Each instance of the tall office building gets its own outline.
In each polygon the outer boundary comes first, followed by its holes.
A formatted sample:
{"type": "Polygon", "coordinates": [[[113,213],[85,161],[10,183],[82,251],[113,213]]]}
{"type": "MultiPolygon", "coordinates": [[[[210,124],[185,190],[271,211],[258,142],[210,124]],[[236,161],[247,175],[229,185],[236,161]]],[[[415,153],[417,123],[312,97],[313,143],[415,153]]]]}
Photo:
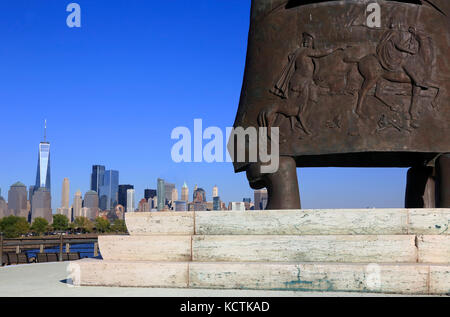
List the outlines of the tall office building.
{"type": "Polygon", "coordinates": [[[28,214],[29,210],[27,204],[27,189],[24,184],[20,182],[16,182],[15,184],[11,185],[10,189],[8,192],[8,201],[9,215],[12,215],[20,217],[25,217],[28,221],[28,214]]]}
{"type": "Polygon", "coordinates": [[[72,220],[72,210],[69,206],[69,202],[70,198],[69,193],[70,195],[70,186],[68,177],[63,179],[62,190],[61,207],[56,209],[56,213],[61,215],[65,215],[68,219],[70,223],[72,220]]]}
{"type": "Polygon", "coordinates": [[[218,189],[217,185],[216,184],[213,188],[212,195],[212,197],[217,197],[219,196],[218,189]]]}
{"type": "Polygon", "coordinates": [[[178,200],[178,192],[176,188],[173,188],[171,194],[171,199],[172,203],[173,203],[178,200]]]}
{"type": "Polygon", "coordinates": [[[185,181],[184,183],[181,190],[181,200],[188,202],[189,200],[189,190],[187,185],[185,181]]]}
{"type": "Polygon", "coordinates": [[[163,211],[165,206],[165,199],[166,195],[165,190],[165,183],[163,179],[158,178],[157,181],[157,207],[158,211],[163,211]]]}
{"type": "Polygon", "coordinates": [[[257,210],[265,210],[267,205],[268,200],[268,196],[267,189],[260,189],[254,191],[254,200],[255,204],[254,209],[257,210]]]}
{"type": "Polygon", "coordinates": [[[99,165],[93,165],[92,167],[91,180],[91,187],[90,189],[97,192],[98,195],[100,191],[100,187],[103,186],[104,177],[105,171],[105,166],[99,165]]]}
{"type": "Polygon", "coordinates": [[[144,198],[142,199],[141,199],[138,205],[138,212],[148,212],[150,211],[149,202],[144,198]]]}
{"type": "Polygon", "coordinates": [[[86,193],[85,194],[83,204],[83,209],[82,213],[83,215],[91,220],[95,220],[99,213],[99,198],[97,192],[91,190],[86,193]]]}
{"type": "Polygon", "coordinates": [[[119,176],[119,172],[114,170],[108,170],[104,172],[103,184],[100,188],[99,198],[100,200],[100,208],[104,211],[113,211],[115,207],[118,203],[118,198],[119,176]]]}
{"type": "MultiPolygon", "coordinates": [[[[134,212],[135,210],[135,190],[132,188],[128,189],[127,190],[127,197],[126,212],[134,212]]],[[[145,200],[146,202],[148,201],[146,200],[145,200]]]]}
{"type": "Polygon", "coordinates": [[[165,195],[166,203],[172,199],[172,192],[175,187],[175,184],[171,183],[165,182],[165,195]]]}
{"type": "Polygon", "coordinates": [[[0,219],[4,217],[9,216],[8,211],[8,205],[3,197],[0,196],[0,219]]]}
{"type": "Polygon", "coordinates": [[[152,199],[157,196],[157,190],[153,189],[145,189],[144,192],[144,198],[148,201],[152,199]]]}
{"type": "Polygon", "coordinates": [[[63,179],[62,191],[61,208],[65,208],[67,209],[69,208],[70,190],[70,186],[68,177],[63,179]]]}
{"type": "Polygon", "coordinates": [[[51,196],[50,192],[46,187],[42,187],[34,191],[32,203],[31,220],[32,223],[35,219],[39,217],[46,219],[50,225],[53,221],[53,218],[51,206],[51,196]]]}
{"type": "Polygon", "coordinates": [[[34,191],[40,188],[46,188],[49,192],[51,191],[50,172],[50,143],[46,139],[46,122],[45,120],[44,135],[44,139],[39,145],[38,160],[36,180],[34,191]]]}
{"type": "Polygon", "coordinates": [[[127,193],[128,189],[134,189],[134,187],[135,186],[127,184],[129,185],[119,185],[118,190],[118,203],[126,208],[127,208],[128,204],[127,203],[127,193]]]}
{"type": "Polygon", "coordinates": [[[74,196],[72,208],[73,210],[73,217],[75,220],[75,218],[83,216],[82,211],[83,204],[82,195],[80,190],[78,190],[75,194],[74,196]]]}
{"type": "Polygon", "coordinates": [[[214,198],[213,196],[213,209],[214,211],[218,211],[221,210],[221,201],[219,196],[215,196],[214,198]]]}
{"type": "Polygon", "coordinates": [[[206,195],[205,191],[201,188],[198,188],[196,185],[196,187],[193,194],[193,202],[199,202],[201,203],[206,202],[206,195]]]}

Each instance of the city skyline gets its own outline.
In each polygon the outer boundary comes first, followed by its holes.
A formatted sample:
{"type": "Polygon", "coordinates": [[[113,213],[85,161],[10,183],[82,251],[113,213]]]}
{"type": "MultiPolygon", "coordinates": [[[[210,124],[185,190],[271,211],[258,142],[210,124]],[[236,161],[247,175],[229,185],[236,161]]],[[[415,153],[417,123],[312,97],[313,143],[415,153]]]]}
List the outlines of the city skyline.
{"type": "MultiPolygon", "coordinates": [[[[202,118],[205,126],[230,127],[234,122],[241,89],[247,45],[250,1],[237,0],[204,2],[195,5],[184,1],[110,5],[107,1],[79,1],[86,15],[81,29],[70,29],[65,26],[66,13],[57,2],[32,2],[17,0],[3,4],[0,13],[0,26],[4,31],[4,41],[9,44],[0,53],[10,66],[3,71],[1,99],[6,120],[0,127],[5,154],[0,161],[0,186],[4,196],[10,185],[19,181],[29,186],[36,182],[36,148],[42,140],[43,120],[48,119],[47,139],[51,144],[51,191],[53,211],[60,206],[62,181],[67,176],[71,183],[71,201],[76,190],[86,193],[90,188],[91,165],[98,164],[120,171],[120,184],[134,184],[137,197],[143,197],[145,188],[156,188],[155,180],[159,177],[177,184],[178,194],[184,181],[189,185],[190,197],[195,184],[209,191],[216,183],[220,188],[221,201],[242,201],[242,197],[254,197],[244,173],[235,174],[231,163],[173,163],[170,153],[173,142],[170,137],[172,129],[181,125],[192,129],[194,119],[202,118]],[[168,22],[174,19],[178,21],[177,26],[168,22]]],[[[298,170],[302,208],[335,208],[402,207],[407,169],[368,169],[307,168],[298,170]]]]}

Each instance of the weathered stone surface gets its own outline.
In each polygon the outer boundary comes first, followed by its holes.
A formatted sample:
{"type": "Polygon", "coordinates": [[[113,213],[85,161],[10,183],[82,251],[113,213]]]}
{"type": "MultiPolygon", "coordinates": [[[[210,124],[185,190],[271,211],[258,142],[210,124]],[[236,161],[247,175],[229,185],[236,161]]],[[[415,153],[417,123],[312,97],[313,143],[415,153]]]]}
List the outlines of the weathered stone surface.
{"type": "Polygon", "coordinates": [[[75,285],[93,286],[146,287],[165,287],[184,288],[188,287],[188,262],[132,262],[96,260],[90,259],[71,262],[68,267],[68,272],[75,285]]]}
{"type": "Polygon", "coordinates": [[[191,260],[191,236],[184,236],[180,235],[170,236],[158,236],[99,236],[99,246],[103,259],[108,260],[135,261],[187,261],[191,260]]]}
{"type": "Polygon", "coordinates": [[[409,234],[450,234],[450,209],[353,209],[333,210],[306,210],[248,211],[180,212],[126,213],[127,226],[131,235],[190,235],[194,234],[207,235],[322,235],[330,234],[341,235],[386,235],[409,234]]]}
{"type": "Polygon", "coordinates": [[[243,235],[258,234],[269,235],[321,235],[332,234],[336,235],[347,234],[357,234],[361,235],[368,234],[404,234],[408,232],[407,225],[408,213],[407,209],[373,209],[333,210],[283,210],[232,212],[228,211],[200,212],[195,214],[195,233],[203,235],[243,235]]]}
{"type": "Polygon", "coordinates": [[[415,244],[415,236],[399,235],[370,235],[348,236],[339,235],[317,236],[262,236],[232,236],[193,236],[192,252],[193,260],[208,262],[214,261],[247,262],[264,261],[271,262],[288,262],[292,261],[299,262],[417,262],[417,250],[415,244]]]}
{"type": "Polygon", "coordinates": [[[436,235],[450,235],[449,225],[450,227],[450,209],[413,209],[408,211],[409,215],[409,222],[408,229],[409,233],[419,234],[436,235]]]}
{"type": "Polygon", "coordinates": [[[417,237],[418,257],[419,262],[424,263],[450,263],[450,236],[446,235],[423,235],[417,237]]]}
{"type": "MultiPolygon", "coordinates": [[[[190,287],[197,288],[246,289],[287,290],[310,291],[331,291],[396,293],[401,294],[428,294],[428,266],[413,264],[403,264],[399,265],[387,264],[370,264],[306,263],[191,263],[189,270],[190,287]]],[[[439,293],[438,289],[434,290],[439,293]]]]}
{"type": "Polygon", "coordinates": [[[132,236],[145,235],[159,235],[163,234],[180,235],[189,235],[194,234],[194,216],[193,212],[133,212],[124,214],[128,231],[132,236]]]}
{"type": "Polygon", "coordinates": [[[446,265],[430,265],[430,281],[429,285],[431,294],[443,294],[450,295],[450,266],[446,265]]]}
{"type": "Polygon", "coordinates": [[[414,263],[408,264],[305,263],[248,263],[212,262],[208,263],[200,262],[171,262],[115,261],[87,259],[73,262],[68,265],[68,278],[73,279],[74,285],[93,286],[151,287],[226,289],[288,290],[305,291],[357,292],[409,294],[429,294],[440,295],[450,293],[450,266],[419,264],[414,263]]]}

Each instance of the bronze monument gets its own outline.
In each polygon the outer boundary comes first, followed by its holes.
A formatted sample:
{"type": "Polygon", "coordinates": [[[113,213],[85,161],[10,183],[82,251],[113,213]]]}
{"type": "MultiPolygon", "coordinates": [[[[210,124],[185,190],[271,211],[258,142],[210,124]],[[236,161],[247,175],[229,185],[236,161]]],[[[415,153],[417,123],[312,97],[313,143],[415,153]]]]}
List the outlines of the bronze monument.
{"type": "Polygon", "coordinates": [[[407,208],[436,207],[450,207],[450,0],[371,1],[354,1],[252,0],[251,18],[245,74],[238,111],[234,127],[279,128],[279,170],[270,174],[261,173],[261,161],[234,161],[235,172],[246,171],[250,186],[254,189],[267,187],[269,194],[268,209],[299,209],[300,203],[296,167],[409,167],[405,204],[407,208]]]}

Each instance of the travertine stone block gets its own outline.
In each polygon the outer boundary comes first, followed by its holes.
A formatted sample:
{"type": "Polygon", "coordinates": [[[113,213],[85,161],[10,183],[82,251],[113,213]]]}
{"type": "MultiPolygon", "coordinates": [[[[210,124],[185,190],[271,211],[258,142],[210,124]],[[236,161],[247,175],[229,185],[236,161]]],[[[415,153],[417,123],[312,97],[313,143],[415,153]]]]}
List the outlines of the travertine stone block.
{"type": "Polygon", "coordinates": [[[145,235],[190,235],[194,234],[194,212],[131,212],[125,214],[125,218],[128,231],[132,236],[145,235]]]}
{"type": "Polygon", "coordinates": [[[450,209],[412,209],[408,210],[409,216],[409,222],[408,229],[409,233],[415,234],[438,235],[450,235],[450,229],[449,231],[450,221],[450,209]]]}
{"type": "Polygon", "coordinates": [[[253,262],[257,261],[280,262],[386,262],[417,262],[417,250],[415,244],[415,236],[399,235],[371,235],[347,236],[339,235],[317,236],[257,236],[229,235],[227,236],[194,236],[192,252],[194,261],[217,262],[225,261],[236,262],[253,262]]]}
{"type": "Polygon", "coordinates": [[[388,264],[359,264],[317,263],[191,263],[189,270],[190,288],[245,289],[281,290],[351,292],[371,292],[409,294],[428,294],[428,267],[414,264],[402,264],[398,265],[388,264]]]}
{"type": "Polygon", "coordinates": [[[443,294],[450,295],[450,266],[446,265],[430,265],[430,281],[429,285],[430,289],[430,294],[443,294]]]}
{"type": "Polygon", "coordinates": [[[188,262],[132,262],[96,260],[89,259],[71,262],[68,267],[68,272],[75,285],[92,286],[140,287],[159,287],[164,288],[168,287],[179,288],[184,288],[188,287],[188,262]]]}
{"type": "Polygon", "coordinates": [[[267,235],[321,235],[366,234],[370,235],[379,234],[407,234],[407,209],[367,209],[339,210],[283,210],[232,212],[228,211],[202,212],[195,213],[195,234],[206,235],[254,235],[258,234],[267,235]]]}
{"type": "Polygon", "coordinates": [[[134,261],[187,261],[191,260],[191,236],[183,236],[179,235],[171,236],[153,236],[99,236],[99,245],[101,254],[104,260],[134,261]]]}
{"type": "Polygon", "coordinates": [[[417,236],[418,258],[419,262],[424,263],[450,263],[450,235],[423,235],[423,236],[417,236]]]}

